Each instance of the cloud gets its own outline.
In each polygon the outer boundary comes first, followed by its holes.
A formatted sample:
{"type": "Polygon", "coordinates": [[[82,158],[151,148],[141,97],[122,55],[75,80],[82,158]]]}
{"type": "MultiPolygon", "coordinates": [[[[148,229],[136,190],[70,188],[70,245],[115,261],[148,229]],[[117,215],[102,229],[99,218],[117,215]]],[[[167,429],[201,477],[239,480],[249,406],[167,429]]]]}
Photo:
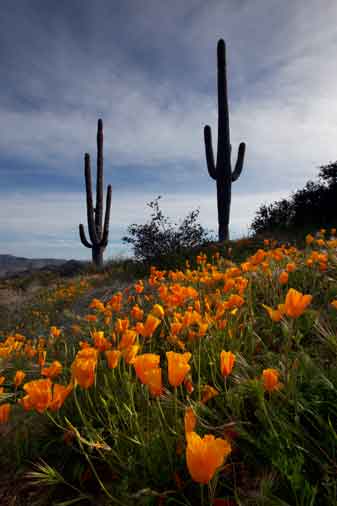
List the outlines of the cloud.
{"type": "MultiPolygon", "coordinates": [[[[97,118],[103,116],[105,137],[105,177],[113,186],[112,236],[117,242],[127,224],[145,218],[144,203],[162,193],[170,216],[182,216],[200,203],[203,224],[216,228],[215,184],[207,174],[203,141],[203,126],[211,125],[215,152],[217,141],[216,43],[219,37],[225,38],[227,45],[231,137],[234,163],[240,141],[247,142],[246,158],[241,178],[233,185],[232,228],[243,233],[259,205],[288,195],[317,175],[319,165],[335,160],[337,97],[335,89],[337,70],[333,65],[337,40],[337,4],[328,0],[299,2],[271,0],[266,1],[226,0],[167,2],[129,0],[119,4],[99,0],[94,4],[88,0],[56,3],[41,1],[20,5],[4,0],[0,30],[0,52],[2,75],[0,86],[0,172],[5,180],[1,198],[7,202],[9,219],[0,221],[2,233],[12,234],[12,241],[32,235],[37,255],[47,236],[67,241],[76,256],[91,253],[71,242],[70,223],[75,231],[85,213],[83,196],[75,192],[83,186],[83,154],[90,151],[94,168],[96,156],[95,142],[97,118]],[[22,193],[24,184],[34,186],[34,179],[44,196],[38,198],[22,193]]],[[[63,246],[57,241],[55,247],[61,256],[63,246]]]]}
{"type": "MultiPolygon", "coordinates": [[[[0,232],[3,242],[0,253],[8,253],[20,256],[26,256],[62,258],[75,258],[90,259],[91,251],[82,246],[78,234],[78,224],[82,222],[87,230],[85,201],[83,193],[47,193],[42,196],[37,194],[17,194],[2,197],[2,205],[6,210],[6,214],[0,215],[0,232]]],[[[120,193],[113,196],[110,225],[109,244],[105,257],[131,254],[129,247],[122,243],[121,238],[127,234],[127,226],[133,223],[142,224],[150,220],[151,209],[145,205],[157,196],[150,194],[145,194],[120,193]]],[[[217,231],[217,214],[215,190],[208,193],[192,196],[188,193],[178,196],[174,193],[169,193],[159,202],[164,214],[174,222],[179,223],[192,209],[200,208],[199,222],[207,229],[217,231]]],[[[262,193],[246,195],[234,195],[232,205],[231,233],[233,238],[248,234],[249,225],[259,204],[270,199],[277,200],[287,195],[281,192],[267,193],[262,193]]]]}

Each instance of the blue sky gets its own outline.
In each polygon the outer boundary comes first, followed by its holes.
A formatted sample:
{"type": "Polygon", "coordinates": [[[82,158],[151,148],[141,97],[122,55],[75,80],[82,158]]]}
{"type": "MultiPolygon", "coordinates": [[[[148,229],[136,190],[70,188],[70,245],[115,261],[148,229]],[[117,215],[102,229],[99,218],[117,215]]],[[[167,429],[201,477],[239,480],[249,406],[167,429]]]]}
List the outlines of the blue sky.
{"type": "Polygon", "coordinates": [[[219,38],[224,38],[227,46],[231,139],[235,158],[240,141],[247,142],[246,159],[241,177],[233,186],[230,232],[233,237],[245,235],[259,205],[287,196],[317,175],[319,166],[337,160],[337,68],[336,64],[337,32],[337,1],[331,0],[172,0],[57,0],[2,0],[0,22],[0,205],[0,252],[29,257],[90,258],[92,252],[80,244],[77,224],[86,222],[83,164],[84,152],[90,152],[94,166],[96,155],[95,139],[98,117],[104,118],[105,185],[112,184],[112,203],[109,244],[105,258],[127,253],[121,239],[130,223],[146,223],[151,212],[145,204],[161,194],[163,211],[174,219],[182,218],[193,209],[200,207],[200,222],[209,229],[217,230],[215,185],[206,168],[203,139],[203,125],[211,124],[214,146],[217,141],[216,45],[219,38]]]}

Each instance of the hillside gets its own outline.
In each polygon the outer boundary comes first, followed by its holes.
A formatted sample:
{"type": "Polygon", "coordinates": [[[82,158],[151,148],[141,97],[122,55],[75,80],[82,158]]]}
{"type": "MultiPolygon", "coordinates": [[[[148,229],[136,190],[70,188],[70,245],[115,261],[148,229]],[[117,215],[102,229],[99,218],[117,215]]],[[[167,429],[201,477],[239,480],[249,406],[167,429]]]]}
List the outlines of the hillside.
{"type": "Polygon", "coordinates": [[[129,263],[112,263],[99,272],[88,269],[79,275],[65,279],[53,273],[34,275],[36,282],[23,289],[18,287],[18,280],[8,280],[7,290],[17,291],[18,301],[6,299],[0,320],[1,393],[0,430],[0,467],[5,470],[0,480],[0,504],[6,506],[39,506],[57,504],[155,506],[172,504],[214,506],[218,504],[243,505],[323,506],[337,504],[335,481],[336,471],[337,373],[335,368],[337,316],[337,241],[321,230],[316,236],[308,235],[303,249],[265,239],[258,249],[248,240],[218,246],[191,256],[185,267],[161,270],[152,266],[141,280],[129,263]]]}
{"type": "Polygon", "coordinates": [[[29,271],[38,270],[47,266],[59,266],[67,262],[65,259],[53,259],[47,258],[43,259],[32,259],[23,257],[19,257],[12,255],[4,254],[0,254],[0,277],[5,277],[15,273],[20,273],[25,271],[29,271]]]}

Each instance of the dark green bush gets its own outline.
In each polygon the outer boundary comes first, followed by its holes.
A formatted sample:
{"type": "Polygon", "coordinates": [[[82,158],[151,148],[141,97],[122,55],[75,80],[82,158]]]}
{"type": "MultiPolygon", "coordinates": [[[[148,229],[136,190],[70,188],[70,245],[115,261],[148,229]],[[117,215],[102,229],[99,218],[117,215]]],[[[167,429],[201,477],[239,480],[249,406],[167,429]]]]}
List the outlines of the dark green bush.
{"type": "Polygon", "coordinates": [[[186,252],[206,245],[214,239],[209,231],[205,230],[197,221],[199,214],[199,209],[193,210],[184,218],[180,224],[172,223],[169,218],[164,215],[159,206],[160,195],[153,201],[147,204],[152,210],[151,219],[148,223],[141,225],[133,224],[128,227],[128,236],[122,237],[124,242],[132,245],[135,258],[148,264],[154,264],[159,267],[164,268],[167,264],[171,266],[182,261],[186,252]]]}
{"type": "Polygon", "coordinates": [[[284,233],[286,232],[295,234],[300,230],[302,235],[305,233],[322,227],[326,228],[335,226],[337,222],[337,161],[325,166],[320,167],[319,177],[319,182],[308,181],[303,189],[299,190],[294,193],[287,199],[283,199],[270,204],[265,204],[260,207],[251,225],[252,231],[256,234],[284,233]]]}

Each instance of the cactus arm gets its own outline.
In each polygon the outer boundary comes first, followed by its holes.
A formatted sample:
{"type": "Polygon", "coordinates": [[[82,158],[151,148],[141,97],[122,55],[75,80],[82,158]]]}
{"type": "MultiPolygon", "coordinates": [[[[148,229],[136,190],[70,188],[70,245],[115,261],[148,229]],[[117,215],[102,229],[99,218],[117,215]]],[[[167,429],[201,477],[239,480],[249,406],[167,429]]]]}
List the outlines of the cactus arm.
{"type": "Polygon", "coordinates": [[[239,147],[238,156],[237,160],[236,161],[235,167],[232,173],[232,182],[237,181],[239,178],[241,174],[244,160],[245,159],[246,145],[244,142],[241,142],[239,147]]]}
{"type": "Polygon", "coordinates": [[[90,244],[86,238],[85,234],[84,227],[81,223],[79,226],[79,232],[81,241],[84,246],[91,249],[92,248],[92,244],[90,244]]]}
{"type": "Polygon", "coordinates": [[[234,182],[239,178],[242,171],[244,161],[246,144],[242,142],[239,146],[238,152],[238,156],[234,171],[232,173],[232,182],[234,182]]]}
{"type": "Polygon", "coordinates": [[[98,119],[97,136],[97,170],[96,193],[96,198],[95,221],[95,227],[98,239],[100,239],[102,235],[102,229],[103,207],[103,124],[102,119],[98,119]]]}
{"type": "Polygon", "coordinates": [[[215,181],[217,178],[217,173],[214,161],[214,158],[212,146],[212,142],[211,129],[209,125],[206,125],[204,129],[204,137],[205,145],[206,159],[208,170],[210,177],[214,179],[215,181]]]}
{"type": "Polygon", "coordinates": [[[90,160],[90,156],[87,152],[85,155],[85,180],[87,203],[87,213],[88,227],[90,239],[94,245],[99,242],[97,236],[94,217],[93,201],[92,196],[92,186],[91,177],[90,160]]]}
{"type": "Polygon", "coordinates": [[[111,207],[111,196],[112,190],[111,185],[108,185],[107,191],[106,202],[105,218],[104,222],[103,235],[101,242],[101,246],[106,247],[108,242],[109,228],[110,213],[111,207]]]}

